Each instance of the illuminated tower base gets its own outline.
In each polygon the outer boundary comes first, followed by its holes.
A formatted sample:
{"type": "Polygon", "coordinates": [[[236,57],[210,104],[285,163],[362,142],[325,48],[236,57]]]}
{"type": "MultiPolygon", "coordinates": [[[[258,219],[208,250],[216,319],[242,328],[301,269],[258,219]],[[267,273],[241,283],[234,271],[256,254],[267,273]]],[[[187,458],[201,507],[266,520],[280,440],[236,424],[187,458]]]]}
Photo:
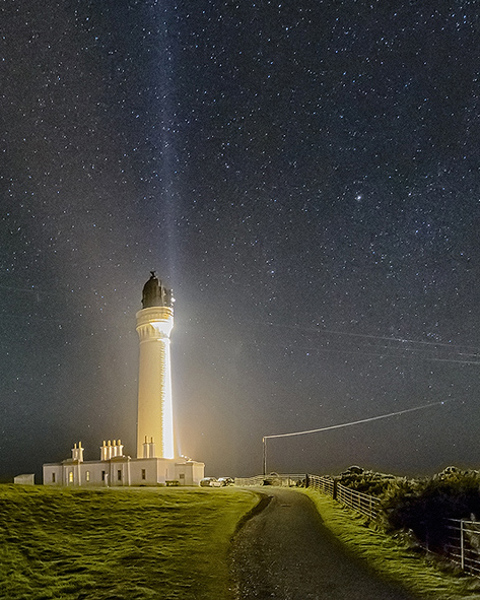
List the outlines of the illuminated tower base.
{"type": "Polygon", "coordinates": [[[143,309],[136,314],[137,323],[136,327],[140,343],[138,401],[137,432],[137,458],[162,458],[171,459],[175,457],[170,353],[170,334],[174,324],[173,313],[173,300],[171,290],[164,288],[153,273],[144,287],[142,301],[143,309]]]}

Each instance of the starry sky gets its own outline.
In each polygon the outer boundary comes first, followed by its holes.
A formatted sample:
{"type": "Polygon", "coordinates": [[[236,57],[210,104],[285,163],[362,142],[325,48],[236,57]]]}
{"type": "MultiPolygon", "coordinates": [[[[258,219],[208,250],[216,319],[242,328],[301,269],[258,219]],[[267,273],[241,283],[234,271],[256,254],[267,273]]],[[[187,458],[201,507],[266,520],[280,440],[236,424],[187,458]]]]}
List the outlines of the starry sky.
{"type": "Polygon", "coordinates": [[[450,465],[478,467],[480,332],[478,325],[480,242],[479,4],[475,1],[239,0],[8,0],[0,5],[0,274],[0,480],[26,471],[40,474],[42,463],[66,459],[74,442],[83,441],[86,459],[97,460],[102,440],[121,438],[128,454],[134,455],[138,357],[135,312],[141,308],[141,290],[152,268],[175,295],[175,328],[172,334],[173,385],[179,452],[205,462],[207,475],[243,476],[262,472],[262,436],[318,428],[427,405],[426,409],[343,429],[268,441],[268,471],[335,473],[353,464],[399,474],[430,474],[450,465]]]}

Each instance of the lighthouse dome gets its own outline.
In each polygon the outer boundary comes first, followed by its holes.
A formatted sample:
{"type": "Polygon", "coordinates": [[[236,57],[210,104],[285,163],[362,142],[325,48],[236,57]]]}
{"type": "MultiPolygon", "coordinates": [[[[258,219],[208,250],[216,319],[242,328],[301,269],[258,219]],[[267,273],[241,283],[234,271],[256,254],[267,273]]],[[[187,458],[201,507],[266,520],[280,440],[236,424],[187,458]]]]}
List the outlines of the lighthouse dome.
{"type": "Polygon", "coordinates": [[[173,301],[172,290],[165,288],[155,274],[155,271],[151,271],[150,279],[144,284],[142,295],[142,308],[147,308],[159,306],[172,306],[173,301]]]}

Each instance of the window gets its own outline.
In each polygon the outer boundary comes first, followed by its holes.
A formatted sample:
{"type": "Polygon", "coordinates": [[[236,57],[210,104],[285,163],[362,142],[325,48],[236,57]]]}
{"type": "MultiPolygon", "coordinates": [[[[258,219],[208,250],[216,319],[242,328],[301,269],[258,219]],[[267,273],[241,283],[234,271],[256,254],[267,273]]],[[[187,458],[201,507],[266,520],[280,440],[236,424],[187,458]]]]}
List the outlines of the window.
{"type": "Polygon", "coordinates": [[[122,479],[122,471],[119,469],[117,472],[117,477],[118,481],[121,481],[122,479]]]}
{"type": "Polygon", "coordinates": [[[146,471],[147,470],[143,469],[141,471],[141,478],[142,480],[146,480],[146,471]]]}
{"type": "Polygon", "coordinates": [[[185,474],[181,473],[179,475],[179,479],[185,479],[185,474]]]}
{"type": "Polygon", "coordinates": [[[69,471],[68,475],[68,479],[69,483],[73,483],[74,479],[74,475],[73,471],[69,471]]]}
{"type": "Polygon", "coordinates": [[[106,473],[103,469],[102,474],[101,478],[103,482],[104,480],[105,482],[105,477],[106,473]]]}
{"type": "Polygon", "coordinates": [[[52,483],[55,483],[56,481],[56,473],[52,473],[52,483]]]}
{"type": "Polygon", "coordinates": [[[90,473],[91,472],[87,471],[86,470],[85,477],[86,482],[89,482],[90,480],[90,473]]]}

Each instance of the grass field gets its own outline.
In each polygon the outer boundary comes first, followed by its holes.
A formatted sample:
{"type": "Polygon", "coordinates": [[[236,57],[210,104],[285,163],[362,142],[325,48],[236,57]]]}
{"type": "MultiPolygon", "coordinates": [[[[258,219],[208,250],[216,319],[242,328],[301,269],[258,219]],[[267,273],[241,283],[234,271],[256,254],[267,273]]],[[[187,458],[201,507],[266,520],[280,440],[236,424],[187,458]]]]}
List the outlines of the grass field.
{"type": "Polygon", "coordinates": [[[314,491],[306,491],[315,503],[324,523],[352,553],[368,562],[369,565],[383,577],[399,581],[419,597],[438,600],[478,600],[480,596],[480,579],[476,578],[445,568],[440,568],[440,564],[414,552],[405,545],[372,526],[367,526],[366,518],[341,506],[330,498],[314,491]]]}
{"type": "MultiPolygon", "coordinates": [[[[230,540],[239,520],[258,503],[258,496],[252,492],[236,488],[218,489],[127,488],[87,490],[0,485],[0,598],[7,600],[227,600],[232,598],[228,568],[228,553],[230,540]]],[[[367,526],[364,518],[343,508],[328,497],[308,491],[325,523],[341,542],[385,577],[399,580],[419,596],[439,600],[480,599],[480,580],[442,570],[379,530],[367,526]]]]}
{"type": "Polygon", "coordinates": [[[194,599],[223,600],[231,598],[227,556],[230,539],[240,518],[257,504],[258,498],[253,492],[231,489],[183,489],[161,488],[76,490],[0,485],[0,598],[11,600],[73,600],[194,599]]]}

